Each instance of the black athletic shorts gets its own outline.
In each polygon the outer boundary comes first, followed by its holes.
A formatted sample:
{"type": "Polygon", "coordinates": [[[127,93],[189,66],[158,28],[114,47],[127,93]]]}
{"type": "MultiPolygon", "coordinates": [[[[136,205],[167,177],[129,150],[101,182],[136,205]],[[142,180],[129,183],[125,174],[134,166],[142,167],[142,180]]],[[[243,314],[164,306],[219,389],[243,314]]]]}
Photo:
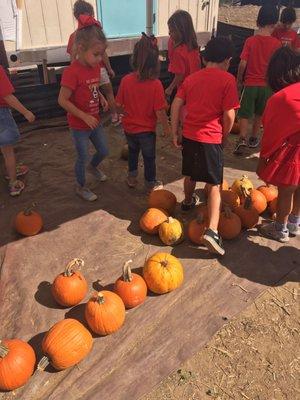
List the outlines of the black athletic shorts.
{"type": "Polygon", "coordinates": [[[203,182],[216,185],[223,183],[223,170],[224,166],[223,149],[222,144],[203,143],[188,139],[183,137],[182,144],[183,147],[182,152],[182,174],[189,177],[194,181],[203,182]]]}

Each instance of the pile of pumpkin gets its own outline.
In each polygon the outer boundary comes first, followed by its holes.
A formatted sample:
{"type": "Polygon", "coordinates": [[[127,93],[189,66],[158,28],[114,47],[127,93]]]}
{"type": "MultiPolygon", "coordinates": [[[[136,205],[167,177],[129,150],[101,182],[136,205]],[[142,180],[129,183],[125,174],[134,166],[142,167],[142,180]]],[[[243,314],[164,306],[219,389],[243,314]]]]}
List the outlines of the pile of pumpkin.
{"type": "MultiPolygon", "coordinates": [[[[53,325],[45,335],[42,342],[42,351],[44,356],[38,364],[37,370],[44,370],[49,363],[57,370],[62,370],[73,366],[81,361],[92,350],[93,340],[90,330],[96,334],[102,336],[111,334],[120,329],[125,320],[125,308],[130,309],[140,305],[145,301],[148,289],[157,294],[164,294],[177,288],[183,283],[183,269],[179,259],[167,253],[156,253],[146,260],[143,269],[143,277],[138,274],[132,272],[130,266],[131,260],[125,263],[123,267],[123,274],[116,281],[114,285],[114,291],[104,290],[94,293],[85,305],[84,315],[89,329],[76,319],[68,318],[60,321],[53,325]]],[[[8,391],[16,389],[22,386],[29,380],[35,369],[36,357],[33,348],[27,343],[18,339],[8,339],[0,341],[0,390],[8,391]]],[[[72,307],[77,305],[86,297],[88,290],[88,283],[79,269],[84,265],[82,259],[74,259],[67,266],[64,271],[55,278],[51,287],[52,296],[58,304],[64,307],[72,307]]]]}
{"type": "MultiPolygon", "coordinates": [[[[254,228],[258,224],[260,216],[268,207],[273,215],[276,210],[276,204],[278,192],[276,187],[264,185],[255,189],[251,181],[245,175],[241,178],[234,181],[231,188],[226,180],[223,181],[221,194],[222,206],[218,230],[222,238],[228,240],[237,237],[243,228],[248,229],[254,228]]],[[[166,245],[175,245],[184,240],[184,228],[182,222],[172,216],[175,211],[177,200],[175,194],[165,189],[152,191],[147,202],[149,207],[140,219],[140,226],[143,231],[149,234],[154,235],[158,234],[162,242],[166,245]]],[[[186,233],[189,239],[195,244],[202,245],[202,241],[204,232],[208,226],[208,210],[206,204],[202,204],[197,207],[197,217],[189,222],[186,233]]],[[[207,195],[207,186],[203,189],[207,195]]]]}

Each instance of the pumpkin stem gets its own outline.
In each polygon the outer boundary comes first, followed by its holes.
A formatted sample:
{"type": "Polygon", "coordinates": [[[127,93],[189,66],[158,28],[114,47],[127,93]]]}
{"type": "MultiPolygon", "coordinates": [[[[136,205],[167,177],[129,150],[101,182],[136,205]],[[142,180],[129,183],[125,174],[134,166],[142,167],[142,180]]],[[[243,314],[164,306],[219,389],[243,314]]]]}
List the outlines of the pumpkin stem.
{"type": "Polygon", "coordinates": [[[167,219],[167,223],[173,223],[174,221],[174,220],[170,215],[167,219]]]}
{"type": "Polygon", "coordinates": [[[243,196],[244,197],[246,198],[250,196],[250,191],[252,191],[248,189],[243,185],[242,184],[240,188],[243,196]]]}
{"type": "Polygon", "coordinates": [[[66,267],[64,272],[64,276],[69,277],[73,275],[74,271],[74,266],[76,266],[78,270],[79,269],[84,266],[84,262],[82,259],[76,258],[72,260],[71,260],[66,267]]]}
{"type": "Polygon", "coordinates": [[[105,303],[105,299],[102,292],[98,292],[97,295],[97,301],[99,304],[103,304],[105,303]]]}
{"type": "Polygon", "coordinates": [[[0,357],[2,358],[6,357],[9,352],[9,350],[7,346],[5,346],[5,345],[0,339],[0,357]]]}
{"type": "Polygon", "coordinates": [[[244,209],[248,210],[250,209],[252,204],[252,200],[250,196],[247,196],[245,200],[244,207],[244,209]]]}
{"type": "Polygon", "coordinates": [[[161,261],[161,265],[164,267],[167,267],[168,266],[168,262],[165,260],[163,261],[161,261]]]}
{"type": "Polygon", "coordinates": [[[231,216],[231,211],[230,207],[226,205],[224,209],[225,214],[226,218],[230,218],[231,216]]]}
{"type": "Polygon", "coordinates": [[[32,210],[36,207],[36,203],[33,202],[33,203],[24,210],[24,215],[27,216],[31,215],[32,214],[32,210]]]}
{"type": "Polygon", "coordinates": [[[130,265],[132,262],[132,260],[128,260],[128,261],[124,263],[123,268],[123,280],[126,282],[131,282],[132,280],[132,274],[131,270],[130,265]]]}
{"type": "Polygon", "coordinates": [[[38,364],[37,369],[40,370],[44,371],[49,364],[50,362],[48,357],[46,356],[44,356],[40,361],[38,364]]]}

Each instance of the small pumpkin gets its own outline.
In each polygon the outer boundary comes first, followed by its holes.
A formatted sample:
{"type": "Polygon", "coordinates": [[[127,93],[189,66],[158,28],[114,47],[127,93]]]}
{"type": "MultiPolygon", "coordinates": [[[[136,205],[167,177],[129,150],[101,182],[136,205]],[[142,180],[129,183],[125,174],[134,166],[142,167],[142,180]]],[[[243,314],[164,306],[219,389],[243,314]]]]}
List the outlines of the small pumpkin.
{"type": "Polygon", "coordinates": [[[128,145],[129,144],[125,143],[122,148],[121,153],[121,158],[124,160],[128,160],[128,156],[129,152],[128,145]]]}
{"type": "Polygon", "coordinates": [[[44,356],[39,363],[38,369],[43,370],[46,368],[49,363],[57,370],[63,370],[79,363],[84,358],[85,358],[92,348],[93,342],[91,333],[77,320],[69,318],[58,322],[52,326],[52,327],[46,334],[42,343],[42,349],[44,356]]]}
{"type": "Polygon", "coordinates": [[[142,216],[140,220],[140,226],[143,231],[149,234],[156,235],[158,232],[160,224],[167,220],[168,216],[169,216],[167,212],[161,209],[155,208],[149,208],[142,216]]]}
{"type": "Polygon", "coordinates": [[[177,258],[167,253],[162,253],[158,252],[150,257],[145,263],[143,269],[143,275],[149,289],[153,292],[158,294],[162,294],[173,291],[181,285],[184,277],[182,264],[177,258]]]}
{"type": "Polygon", "coordinates": [[[20,234],[24,236],[33,236],[39,233],[41,230],[43,226],[43,221],[41,215],[35,211],[33,211],[35,204],[32,205],[19,213],[18,213],[16,217],[14,222],[16,231],[20,234]]]}
{"type": "Polygon", "coordinates": [[[249,195],[245,200],[244,204],[236,208],[234,212],[240,217],[242,224],[243,227],[249,229],[253,228],[258,224],[259,220],[259,215],[256,209],[253,207],[251,198],[249,195]]]}
{"type": "Polygon", "coordinates": [[[231,211],[229,207],[226,207],[224,211],[220,214],[219,224],[218,227],[218,231],[220,235],[223,239],[229,239],[227,240],[233,239],[239,235],[241,231],[241,226],[242,226],[240,217],[231,211]]]}
{"type": "Polygon", "coordinates": [[[88,324],[91,330],[95,333],[103,336],[111,334],[115,332],[120,329],[123,324],[125,320],[125,308],[124,304],[122,300],[116,293],[106,290],[94,294],[87,303],[85,309],[85,317],[88,324]]]}
{"type": "Polygon", "coordinates": [[[250,189],[249,192],[244,191],[243,187],[242,189],[245,195],[242,198],[242,203],[244,203],[246,198],[249,196],[250,196],[252,204],[252,207],[256,209],[258,213],[259,214],[263,213],[266,210],[267,206],[267,201],[265,197],[261,192],[256,189],[250,189]]]}
{"type": "Polygon", "coordinates": [[[231,190],[237,194],[239,196],[243,196],[242,186],[246,192],[248,192],[252,189],[254,188],[254,187],[250,179],[245,175],[243,175],[242,178],[238,179],[236,179],[233,183],[231,187],[231,190]]]}
{"type": "Polygon", "coordinates": [[[29,344],[19,339],[5,339],[0,342],[0,390],[9,391],[16,389],[26,384],[26,383],[30,378],[34,370],[36,359],[35,352],[29,344]]]}
{"type": "Polygon", "coordinates": [[[77,270],[84,266],[84,261],[80,259],[76,258],[69,262],[65,269],[65,271],[57,276],[54,281],[51,287],[51,291],[53,296],[57,303],[65,307],[70,307],[76,305],[82,301],[86,294],[88,290],[88,286],[84,276],[77,270]]]}
{"type": "Polygon", "coordinates": [[[203,244],[203,237],[204,233],[208,226],[208,222],[204,215],[200,213],[199,213],[197,217],[191,221],[190,222],[188,226],[187,234],[192,243],[199,245],[203,244]]]}
{"type": "Polygon", "coordinates": [[[240,198],[237,193],[236,193],[231,190],[222,190],[221,193],[221,198],[223,206],[229,206],[231,210],[233,210],[240,205],[240,198]]]}
{"type": "MultiPolygon", "coordinates": [[[[222,184],[221,186],[221,190],[229,190],[229,185],[226,179],[224,179],[222,184]]],[[[204,188],[204,192],[206,197],[208,196],[208,184],[205,184],[204,188]]]]}
{"type": "Polygon", "coordinates": [[[184,234],[183,233],[183,227],[180,221],[174,218],[170,217],[168,217],[166,221],[162,223],[159,227],[159,236],[161,240],[165,245],[169,245],[170,246],[175,245],[181,242],[183,239],[184,234]]]}
{"type": "Polygon", "coordinates": [[[149,208],[156,208],[164,210],[169,214],[173,214],[175,210],[177,202],[176,196],[171,192],[168,190],[164,189],[160,189],[158,190],[154,190],[149,194],[148,203],[149,208]]]}
{"type": "Polygon", "coordinates": [[[233,125],[230,133],[235,135],[239,135],[240,131],[240,124],[238,120],[235,120],[235,121],[233,125]]]}
{"type": "Polygon", "coordinates": [[[278,191],[277,187],[270,185],[263,185],[257,188],[257,190],[261,192],[265,197],[267,201],[267,203],[269,203],[278,197],[278,191]]]}
{"type": "Polygon", "coordinates": [[[126,308],[129,309],[133,308],[141,304],[145,301],[147,294],[147,286],[143,278],[139,275],[131,272],[130,264],[133,262],[130,260],[125,262],[123,268],[123,273],[121,277],[119,277],[115,283],[114,288],[115,293],[121,298],[126,308]]]}

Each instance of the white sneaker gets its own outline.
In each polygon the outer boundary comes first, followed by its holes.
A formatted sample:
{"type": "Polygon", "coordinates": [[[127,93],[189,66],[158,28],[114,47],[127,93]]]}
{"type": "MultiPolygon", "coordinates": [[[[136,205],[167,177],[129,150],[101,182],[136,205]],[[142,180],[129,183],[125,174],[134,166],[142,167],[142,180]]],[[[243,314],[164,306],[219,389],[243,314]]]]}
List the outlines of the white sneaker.
{"type": "Polygon", "coordinates": [[[77,186],[76,189],[76,194],[83,199],[87,201],[94,201],[98,198],[96,194],[92,192],[89,188],[85,187],[77,186]]]}
{"type": "Polygon", "coordinates": [[[287,225],[287,229],[289,230],[290,234],[295,235],[300,235],[300,228],[299,224],[290,222],[288,222],[287,225]]]}
{"type": "Polygon", "coordinates": [[[89,172],[97,178],[100,182],[104,182],[107,181],[108,178],[103,171],[96,167],[94,167],[90,164],[87,168],[88,172],[89,172]]]}

